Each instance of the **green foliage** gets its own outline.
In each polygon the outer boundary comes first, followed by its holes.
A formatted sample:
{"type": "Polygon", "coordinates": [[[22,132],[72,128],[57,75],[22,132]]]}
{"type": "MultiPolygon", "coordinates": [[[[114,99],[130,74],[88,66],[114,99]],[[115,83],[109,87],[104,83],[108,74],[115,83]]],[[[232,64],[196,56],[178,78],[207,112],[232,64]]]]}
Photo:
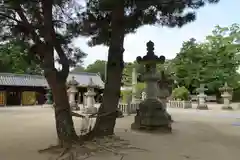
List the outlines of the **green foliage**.
{"type": "Polygon", "coordinates": [[[240,102],[240,87],[239,87],[237,89],[236,87],[233,91],[232,100],[234,102],[240,102]]]}
{"type": "Polygon", "coordinates": [[[87,72],[96,73],[100,73],[102,80],[105,80],[105,73],[106,65],[106,61],[102,60],[97,60],[92,64],[88,65],[86,69],[84,70],[87,72]]]}
{"type": "Polygon", "coordinates": [[[134,32],[143,25],[150,25],[157,24],[163,26],[174,27],[176,26],[181,27],[186,24],[195,20],[196,16],[194,10],[198,9],[202,7],[207,3],[216,3],[220,0],[190,0],[188,1],[170,0],[161,1],[157,0],[146,1],[140,0],[120,0],[103,0],[88,0],[87,5],[88,9],[86,13],[83,14],[85,18],[84,21],[84,25],[82,25],[81,30],[82,34],[87,35],[91,35],[91,40],[88,45],[97,45],[101,44],[110,45],[110,38],[112,34],[113,29],[111,25],[112,20],[122,19],[118,22],[120,26],[124,27],[125,34],[134,32]],[[114,18],[111,11],[120,11],[123,10],[126,12],[123,14],[114,14],[114,18]],[[124,18],[120,17],[124,15],[124,18]]]}
{"type": "Polygon", "coordinates": [[[181,87],[175,88],[172,92],[172,97],[177,100],[189,100],[189,91],[183,86],[181,87]]]}
{"type": "Polygon", "coordinates": [[[74,72],[84,72],[85,70],[86,69],[82,66],[78,66],[76,67],[71,71],[74,72]]]}
{"type": "Polygon", "coordinates": [[[130,90],[123,90],[121,91],[122,103],[128,103],[128,102],[132,95],[132,91],[130,90]]]}
{"type": "Polygon", "coordinates": [[[36,64],[43,66],[47,66],[55,69],[54,64],[57,61],[62,67],[62,71],[58,72],[65,72],[64,77],[68,76],[69,66],[75,66],[81,64],[82,58],[87,55],[73,45],[72,46],[72,41],[74,38],[79,36],[79,32],[72,26],[77,25],[82,22],[76,16],[76,12],[81,10],[81,6],[73,0],[67,1],[57,0],[53,1],[49,1],[13,0],[5,0],[0,3],[0,42],[18,41],[27,45],[22,45],[22,46],[28,56],[28,59],[37,59],[36,64]],[[54,57],[54,50],[57,55],[58,56],[54,57]],[[42,64],[44,63],[50,63],[48,64],[42,64]]]}
{"type": "Polygon", "coordinates": [[[145,83],[137,83],[136,86],[136,98],[141,99],[142,93],[144,91],[145,87],[145,83]]]}
{"type": "Polygon", "coordinates": [[[175,75],[175,79],[180,86],[186,86],[192,94],[197,87],[202,83],[207,84],[208,92],[213,93],[218,92],[218,88],[226,82],[231,86],[234,87],[238,86],[239,77],[237,71],[240,62],[236,55],[240,48],[239,42],[240,34],[240,30],[237,24],[233,24],[232,26],[223,28],[217,26],[211,35],[206,38],[206,42],[202,43],[197,43],[195,39],[191,39],[186,42],[184,42],[180,52],[173,61],[173,67],[175,75]]]}
{"type": "Polygon", "coordinates": [[[20,41],[9,41],[9,42],[1,44],[0,45],[0,72],[16,73],[23,74],[40,74],[42,73],[42,69],[41,69],[39,64],[33,59],[32,59],[29,57],[26,49],[27,47],[25,43],[21,43],[20,41]]]}
{"type": "Polygon", "coordinates": [[[103,81],[105,80],[105,76],[106,62],[105,60],[96,60],[94,63],[90,64],[85,68],[81,66],[76,67],[71,71],[74,72],[84,72],[95,73],[99,73],[103,81]]]}
{"type": "Polygon", "coordinates": [[[122,80],[123,85],[126,86],[131,86],[132,84],[132,72],[134,67],[134,63],[125,63],[123,71],[122,80]]]}

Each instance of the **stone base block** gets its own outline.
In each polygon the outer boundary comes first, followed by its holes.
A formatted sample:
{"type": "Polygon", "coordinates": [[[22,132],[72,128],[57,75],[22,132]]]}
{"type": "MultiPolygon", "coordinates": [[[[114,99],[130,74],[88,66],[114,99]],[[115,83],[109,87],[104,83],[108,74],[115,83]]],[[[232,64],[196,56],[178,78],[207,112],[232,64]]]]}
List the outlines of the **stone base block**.
{"type": "Polygon", "coordinates": [[[95,107],[88,107],[84,109],[84,113],[89,114],[93,114],[98,112],[98,109],[95,107]]]}
{"type": "Polygon", "coordinates": [[[146,99],[146,100],[140,103],[139,106],[139,110],[137,111],[137,115],[135,116],[135,120],[131,127],[134,130],[157,131],[166,132],[171,132],[172,128],[171,127],[172,120],[171,116],[167,113],[163,105],[159,100],[155,99],[146,99]]]}
{"type": "Polygon", "coordinates": [[[208,108],[207,104],[198,104],[197,109],[202,110],[208,110],[208,108]]]}
{"type": "Polygon", "coordinates": [[[233,107],[229,105],[225,105],[221,107],[223,108],[221,109],[226,110],[233,110],[233,107]]]}
{"type": "Polygon", "coordinates": [[[145,126],[140,124],[136,122],[135,122],[131,124],[131,129],[134,130],[143,131],[156,132],[171,133],[172,131],[172,129],[171,124],[159,126],[145,126]]]}

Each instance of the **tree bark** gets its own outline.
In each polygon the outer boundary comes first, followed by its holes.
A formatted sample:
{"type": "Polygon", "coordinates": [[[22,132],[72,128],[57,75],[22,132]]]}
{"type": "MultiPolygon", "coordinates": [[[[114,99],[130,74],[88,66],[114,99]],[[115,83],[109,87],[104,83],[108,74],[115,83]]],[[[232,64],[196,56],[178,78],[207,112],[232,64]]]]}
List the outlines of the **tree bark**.
{"type": "Polygon", "coordinates": [[[110,44],[108,53],[107,72],[107,78],[105,84],[104,92],[103,97],[103,101],[102,105],[99,110],[99,115],[101,115],[105,114],[105,116],[98,116],[96,123],[94,135],[95,133],[95,136],[106,136],[114,134],[114,129],[116,121],[117,113],[117,109],[120,95],[120,91],[122,75],[123,67],[124,67],[123,56],[124,48],[123,48],[125,28],[124,25],[124,8],[123,4],[117,4],[115,8],[113,9],[112,14],[112,28],[110,44]]]}
{"type": "Polygon", "coordinates": [[[59,142],[61,146],[69,145],[78,140],[78,137],[76,133],[74,128],[74,124],[72,118],[70,106],[68,101],[67,94],[66,90],[67,90],[64,79],[55,78],[53,75],[55,74],[53,72],[51,75],[47,75],[46,78],[48,82],[51,87],[53,95],[53,97],[55,105],[54,109],[55,113],[56,129],[59,142]]]}

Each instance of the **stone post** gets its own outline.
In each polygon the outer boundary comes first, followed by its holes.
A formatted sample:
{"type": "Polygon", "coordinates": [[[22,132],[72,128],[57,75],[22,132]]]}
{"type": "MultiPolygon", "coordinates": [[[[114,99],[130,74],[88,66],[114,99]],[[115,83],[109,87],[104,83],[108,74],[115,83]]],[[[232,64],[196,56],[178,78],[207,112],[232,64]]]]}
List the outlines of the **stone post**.
{"type": "Polygon", "coordinates": [[[230,103],[232,96],[231,94],[233,89],[229,87],[227,83],[225,83],[223,87],[219,88],[219,90],[222,94],[221,95],[224,101],[224,106],[223,104],[222,109],[227,110],[233,110],[232,105],[231,107],[230,103]]]}
{"type": "Polygon", "coordinates": [[[74,75],[72,78],[68,83],[69,89],[67,90],[68,94],[69,102],[71,109],[75,110],[79,110],[80,109],[77,103],[76,102],[76,98],[75,100],[76,94],[78,91],[77,87],[79,83],[76,81],[74,75]]]}
{"type": "Polygon", "coordinates": [[[137,69],[133,68],[132,73],[132,103],[136,103],[136,94],[137,90],[136,92],[137,79],[136,70],[137,69]]]}
{"type": "Polygon", "coordinates": [[[205,93],[206,89],[207,90],[204,85],[205,84],[200,84],[200,85],[199,89],[198,87],[196,91],[200,94],[197,95],[198,99],[198,104],[197,109],[204,110],[208,110],[208,107],[206,103],[206,100],[205,100],[207,96],[205,93]]]}
{"type": "Polygon", "coordinates": [[[141,94],[141,98],[143,102],[146,98],[146,92],[144,90],[141,94]]]}
{"type": "Polygon", "coordinates": [[[86,107],[84,112],[87,114],[92,114],[97,112],[97,108],[95,106],[95,101],[94,96],[97,94],[94,92],[94,88],[96,87],[93,82],[92,79],[91,77],[88,85],[88,89],[86,93],[85,92],[86,100],[86,107]]]}
{"type": "Polygon", "coordinates": [[[165,62],[165,58],[166,57],[162,56],[159,57],[154,54],[154,43],[150,41],[147,44],[147,55],[142,58],[143,57],[137,57],[137,61],[139,64],[143,64],[145,67],[145,72],[143,76],[143,81],[147,82],[146,83],[146,99],[139,104],[139,109],[136,116],[135,115],[135,120],[133,124],[131,126],[132,129],[150,129],[148,130],[162,129],[162,131],[165,131],[170,132],[171,130],[171,119],[169,119],[169,116],[163,105],[158,99],[158,87],[157,82],[159,79],[159,75],[156,74],[156,64],[159,63],[163,64],[165,62]]]}

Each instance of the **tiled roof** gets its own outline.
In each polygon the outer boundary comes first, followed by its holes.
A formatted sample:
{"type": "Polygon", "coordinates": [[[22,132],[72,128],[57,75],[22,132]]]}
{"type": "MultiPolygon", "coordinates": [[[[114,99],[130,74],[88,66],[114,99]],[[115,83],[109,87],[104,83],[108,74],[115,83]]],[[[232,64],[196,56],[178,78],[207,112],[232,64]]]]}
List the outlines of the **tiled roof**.
{"type": "Polygon", "coordinates": [[[20,74],[4,73],[0,73],[0,85],[3,86],[31,86],[40,87],[44,87],[48,86],[46,79],[42,76],[38,75],[32,75],[20,74]]]}
{"type": "MultiPolygon", "coordinates": [[[[44,76],[38,75],[17,74],[8,73],[0,73],[0,86],[24,86],[43,87],[47,87],[48,85],[48,84],[44,76]]],[[[90,78],[92,78],[93,83],[100,88],[104,88],[104,84],[99,75],[95,73],[79,72],[75,72],[77,73],[70,73],[67,79],[67,81],[71,80],[72,78],[72,76],[74,76],[76,81],[79,83],[79,86],[87,86],[90,81],[90,78]]]]}

